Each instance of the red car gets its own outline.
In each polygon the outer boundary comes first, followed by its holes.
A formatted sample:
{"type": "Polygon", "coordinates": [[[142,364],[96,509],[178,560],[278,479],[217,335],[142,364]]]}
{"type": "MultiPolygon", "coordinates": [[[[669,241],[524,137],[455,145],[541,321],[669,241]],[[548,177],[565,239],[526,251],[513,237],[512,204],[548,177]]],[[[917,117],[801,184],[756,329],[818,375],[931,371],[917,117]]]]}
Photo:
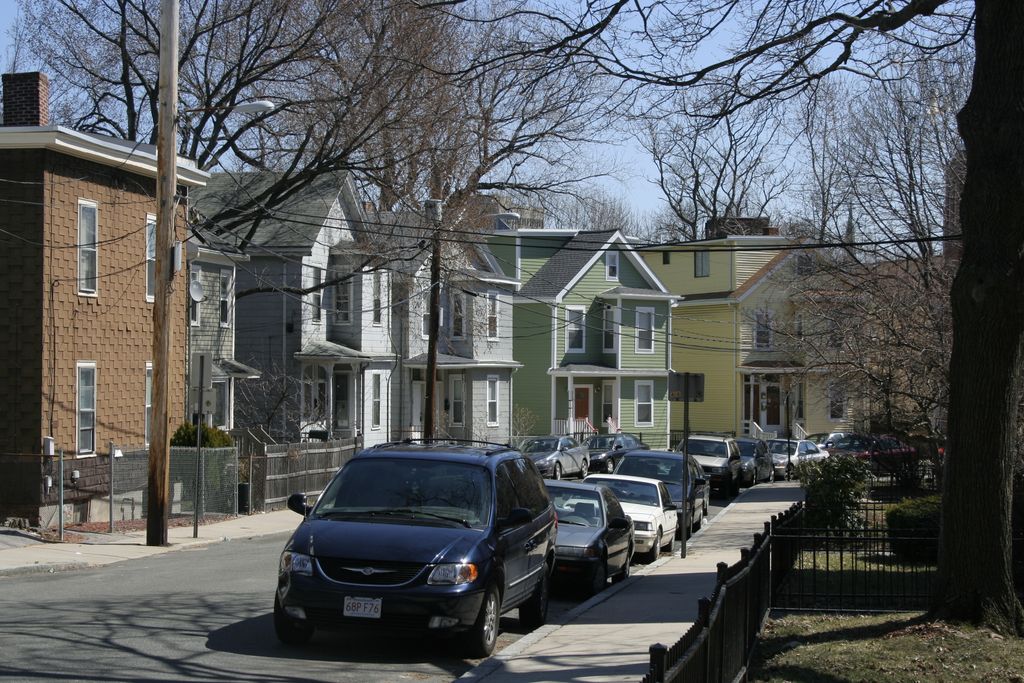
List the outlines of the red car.
{"type": "Polygon", "coordinates": [[[827,442],[826,447],[831,454],[846,454],[868,462],[874,475],[889,475],[901,479],[915,477],[920,467],[920,460],[917,450],[894,436],[886,435],[868,435],[853,433],[845,433],[827,442]]]}

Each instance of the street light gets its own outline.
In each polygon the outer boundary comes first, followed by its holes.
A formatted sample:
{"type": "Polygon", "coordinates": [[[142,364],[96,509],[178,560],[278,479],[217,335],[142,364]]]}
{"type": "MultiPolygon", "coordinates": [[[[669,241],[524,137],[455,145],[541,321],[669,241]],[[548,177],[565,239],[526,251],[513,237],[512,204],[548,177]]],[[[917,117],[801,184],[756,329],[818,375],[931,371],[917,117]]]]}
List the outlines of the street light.
{"type": "Polygon", "coordinates": [[[268,100],[259,100],[255,101],[233,105],[221,105],[206,107],[191,108],[183,110],[186,113],[193,113],[219,111],[227,111],[232,113],[253,114],[267,113],[277,108],[276,104],[268,100]]]}

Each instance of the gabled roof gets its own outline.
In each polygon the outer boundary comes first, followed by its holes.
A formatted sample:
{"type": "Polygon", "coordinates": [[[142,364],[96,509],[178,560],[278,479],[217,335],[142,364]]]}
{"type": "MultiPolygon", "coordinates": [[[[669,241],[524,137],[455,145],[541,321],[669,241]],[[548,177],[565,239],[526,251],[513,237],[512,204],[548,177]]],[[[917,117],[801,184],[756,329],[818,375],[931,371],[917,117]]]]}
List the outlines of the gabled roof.
{"type": "MultiPolygon", "coordinates": [[[[333,172],[317,175],[286,197],[270,206],[260,206],[255,200],[283,176],[279,172],[248,172],[243,173],[221,173],[212,175],[206,187],[194,190],[192,194],[194,208],[204,217],[209,218],[228,208],[253,206],[255,229],[249,243],[255,246],[278,248],[307,248],[315,242],[324,226],[332,217],[332,211],[340,202],[351,220],[359,217],[351,215],[354,209],[354,197],[342,197],[350,180],[345,172],[333,172]]],[[[247,226],[230,233],[221,233],[223,241],[238,244],[249,230],[247,226]]],[[[218,226],[208,224],[205,229],[215,233],[218,226]]]]}
{"type": "Polygon", "coordinates": [[[735,290],[731,290],[684,295],[680,297],[682,304],[713,303],[717,302],[724,303],[738,302],[746,297],[766,280],[769,274],[773,272],[791,255],[789,251],[782,251],[754,273],[735,290]]]}
{"type": "Polygon", "coordinates": [[[353,359],[357,360],[372,359],[371,355],[337,343],[321,340],[312,340],[304,344],[301,350],[294,354],[295,358],[301,360],[310,360],[327,359],[334,360],[353,359]]]}
{"type": "Polygon", "coordinates": [[[519,296],[526,298],[558,301],[590,268],[611,244],[617,242],[621,245],[620,252],[629,258],[648,281],[652,283],[651,292],[668,292],[642,259],[636,255],[626,239],[617,229],[604,231],[582,231],[577,233],[562,247],[550,257],[547,261],[518,292],[519,296]]]}
{"type": "MultiPolygon", "coordinates": [[[[491,368],[522,368],[523,364],[513,360],[481,359],[438,353],[437,358],[437,366],[444,369],[491,368]]],[[[424,353],[412,357],[406,360],[404,364],[408,367],[426,367],[428,355],[424,353]]]]}

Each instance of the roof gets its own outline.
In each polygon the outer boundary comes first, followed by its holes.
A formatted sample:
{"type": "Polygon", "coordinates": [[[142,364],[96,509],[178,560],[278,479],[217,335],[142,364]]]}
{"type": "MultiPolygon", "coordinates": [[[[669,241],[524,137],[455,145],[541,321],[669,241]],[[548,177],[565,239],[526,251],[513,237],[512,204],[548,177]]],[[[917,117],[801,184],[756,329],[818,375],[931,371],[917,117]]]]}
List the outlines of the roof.
{"type": "Polygon", "coordinates": [[[519,291],[519,295],[533,298],[552,299],[558,295],[590,260],[596,251],[600,250],[615,234],[616,230],[579,232],[549,258],[546,262],[519,291]]]}
{"type": "MultiPolygon", "coordinates": [[[[512,360],[495,360],[477,359],[453,355],[437,353],[437,366],[447,369],[480,368],[518,368],[523,367],[522,363],[512,360]]],[[[426,366],[428,354],[424,353],[407,359],[404,364],[411,367],[426,366]]]]}
{"type": "Polygon", "coordinates": [[[643,298],[664,300],[680,298],[678,296],[652,289],[618,286],[600,293],[597,298],[607,299],[630,298],[643,298]]]}
{"type": "Polygon", "coordinates": [[[742,283],[737,289],[731,290],[693,294],[688,294],[681,297],[682,303],[691,303],[708,301],[735,300],[741,299],[757,286],[787,258],[791,255],[788,251],[781,251],[742,283]]]}
{"type": "Polygon", "coordinates": [[[300,351],[294,354],[295,359],[343,359],[366,360],[372,359],[371,355],[350,348],[336,343],[322,340],[311,340],[304,344],[300,351]]]}
{"type": "Polygon", "coordinates": [[[224,358],[219,359],[215,362],[219,369],[227,376],[242,379],[258,379],[261,375],[261,371],[241,363],[233,359],[224,358]]]}
{"type": "MultiPolygon", "coordinates": [[[[324,226],[331,219],[334,208],[342,200],[341,195],[347,181],[347,174],[340,172],[325,173],[313,177],[309,182],[299,185],[292,191],[268,204],[265,193],[285,175],[277,172],[248,172],[244,173],[220,173],[212,175],[206,187],[192,192],[193,206],[204,218],[211,218],[227,209],[238,207],[251,207],[254,230],[248,242],[258,246],[307,248],[315,242],[324,226]]],[[[243,229],[224,234],[225,241],[241,242],[243,229]]],[[[212,225],[207,228],[215,233],[217,226],[212,225]]]]}

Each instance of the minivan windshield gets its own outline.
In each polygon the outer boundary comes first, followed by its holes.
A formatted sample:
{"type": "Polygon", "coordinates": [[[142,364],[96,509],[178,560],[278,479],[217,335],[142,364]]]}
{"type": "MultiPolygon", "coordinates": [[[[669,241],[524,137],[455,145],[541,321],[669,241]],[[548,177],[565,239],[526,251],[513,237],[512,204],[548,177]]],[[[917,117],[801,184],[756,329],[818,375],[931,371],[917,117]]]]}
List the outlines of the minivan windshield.
{"type": "Polygon", "coordinates": [[[408,523],[461,526],[483,528],[489,524],[489,513],[492,496],[491,476],[485,468],[473,464],[408,458],[365,457],[350,461],[330,483],[311,512],[313,516],[324,518],[408,523]]]}

